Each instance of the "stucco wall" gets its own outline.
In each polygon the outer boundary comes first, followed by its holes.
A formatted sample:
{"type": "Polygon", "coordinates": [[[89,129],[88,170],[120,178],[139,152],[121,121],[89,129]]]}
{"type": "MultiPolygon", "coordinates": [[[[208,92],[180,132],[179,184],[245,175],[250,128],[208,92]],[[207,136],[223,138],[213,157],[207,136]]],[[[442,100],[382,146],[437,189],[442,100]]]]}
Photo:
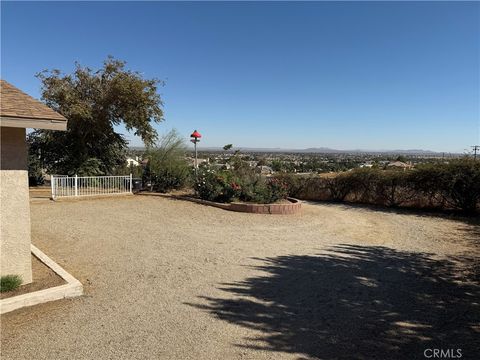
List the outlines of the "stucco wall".
{"type": "Polygon", "coordinates": [[[27,166],[27,152],[25,140],[25,128],[11,128],[1,127],[0,132],[0,148],[1,152],[0,171],[0,275],[15,274],[21,275],[24,283],[30,283],[32,279],[30,244],[31,240],[30,225],[30,213],[27,166]]]}

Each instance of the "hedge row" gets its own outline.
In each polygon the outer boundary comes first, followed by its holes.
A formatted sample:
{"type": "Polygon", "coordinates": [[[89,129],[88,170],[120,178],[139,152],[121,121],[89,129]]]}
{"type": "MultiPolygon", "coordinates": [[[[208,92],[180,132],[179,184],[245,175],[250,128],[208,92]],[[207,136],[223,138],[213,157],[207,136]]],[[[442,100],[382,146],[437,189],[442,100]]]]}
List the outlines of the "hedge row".
{"type": "Polygon", "coordinates": [[[361,203],[387,206],[392,207],[407,207],[418,208],[458,210],[471,214],[478,212],[480,203],[480,161],[475,161],[471,159],[461,159],[443,163],[438,163],[422,165],[412,170],[403,171],[399,170],[358,169],[331,176],[320,176],[302,177],[291,174],[285,174],[277,175],[288,187],[289,196],[295,197],[306,200],[318,200],[361,203]]]}

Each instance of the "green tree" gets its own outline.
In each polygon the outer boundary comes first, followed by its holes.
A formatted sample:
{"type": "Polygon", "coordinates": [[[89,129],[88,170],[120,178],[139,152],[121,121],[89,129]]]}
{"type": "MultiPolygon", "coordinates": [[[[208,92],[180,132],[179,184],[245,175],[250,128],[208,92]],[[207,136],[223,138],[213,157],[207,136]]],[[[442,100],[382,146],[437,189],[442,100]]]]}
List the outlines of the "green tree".
{"type": "Polygon", "coordinates": [[[283,171],[285,167],[284,166],[284,162],[281,160],[277,159],[273,159],[270,165],[273,171],[278,172],[283,171]]]}
{"type": "Polygon", "coordinates": [[[123,135],[115,131],[115,126],[122,125],[129,131],[140,137],[147,146],[153,144],[157,138],[157,133],[152,125],[163,120],[162,101],[156,89],[164,83],[156,79],[144,79],[140,73],[125,69],[125,62],[108,57],[100,69],[94,70],[77,64],[73,74],[63,74],[58,70],[44,71],[36,75],[42,81],[42,99],[47,105],[63,115],[68,119],[67,132],[39,130],[29,134],[30,151],[40,157],[47,170],[54,173],[69,174],[110,174],[117,167],[122,166],[125,160],[125,152],[128,143],[123,135]]]}
{"type": "Polygon", "coordinates": [[[41,185],[44,183],[44,179],[42,171],[42,165],[38,155],[36,154],[30,154],[29,152],[28,161],[28,170],[29,182],[29,186],[36,186],[41,185]]]}

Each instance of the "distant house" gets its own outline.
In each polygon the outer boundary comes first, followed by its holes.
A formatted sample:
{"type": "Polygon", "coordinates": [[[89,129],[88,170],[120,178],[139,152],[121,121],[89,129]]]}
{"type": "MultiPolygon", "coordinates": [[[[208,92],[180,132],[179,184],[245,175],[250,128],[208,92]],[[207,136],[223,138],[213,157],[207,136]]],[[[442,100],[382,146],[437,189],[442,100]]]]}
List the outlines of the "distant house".
{"type": "Polygon", "coordinates": [[[257,166],[255,169],[256,172],[261,174],[264,175],[269,175],[274,173],[273,169],[272,168],[268,166],[263,165],[261,166],[257,166]]]}
{"type": "MultiPolygon", "coordinates": [[[[203,163],[207,164],[209,163],[209,159],[208,158],[206,159],[198,158],[197,160],[197,164],[199,165],[203,163]]],[[[195,165],[195,159],[193,158],[189,158],[189,161],[192,167],[195,165]]]]}
{"type": "Polygon", "coordinates": [[[4,80],[0,80],[0,92],[1,96],[0,111],[1,152],[0,171],[0,180],[1,184],[0,197],[1,210],[0,215],[0,234],[1,240],[0,263],[0,275],[21,275],[24,284],[32,282],[31,247],[30,212],[27,161],[26,128],[57,130],[67,130],[67,119],[50,108],[26,94],[4,80]]]}
{"type": "Polygon", "coordinates": [[[373,166],[373,164],[371,163],[366,163],[362,164],[358,167],[363,168],[372,168],[373,166]]]}
{"type": "Polygon", "coordinates": [[[128,157],[127,160],[126,158],[127,166],[131,167],[129,166],[138,166],[140,165],[139,158],[140,157],[136,156],[135,159],[128,157]]]}
{"type": "Polygon", "coordinates": [[[387,167],[392,168],[396,168],[405,170],[410,169],[413,167],[412,164],[410,164],[400,161],[396,161],[388,163],[387,167]]]}
{"type": "Polygon", "coordinates": [[[228,163],[223,164],[221,163],[214,163],[210,165],[211,167],[212,168],[216,170],[229,170],[231,167],[232,166],[228,163]]]}

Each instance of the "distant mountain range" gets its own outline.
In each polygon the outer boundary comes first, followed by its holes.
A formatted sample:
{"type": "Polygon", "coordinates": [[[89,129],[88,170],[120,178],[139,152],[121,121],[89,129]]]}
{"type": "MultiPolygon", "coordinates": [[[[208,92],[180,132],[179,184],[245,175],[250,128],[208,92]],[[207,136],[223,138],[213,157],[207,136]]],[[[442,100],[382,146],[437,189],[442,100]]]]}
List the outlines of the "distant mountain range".
{"type": "MultiPolygon", "coordinates": [[[[290,153],[301,153],[346,154],[389,154],[408,155],[439,156],[443,153],[428,150],[416,149],[392,150],[366,150],[362,149],[342,150],[324,147],[300,149],[269,148],[234,147],[234,150],[240,150],[244,152],[273,153],[273,152],[290,153]]],[[[222,147],[200,147],[198,151],[223,151],[222,147]]],[[[138,150],[143,150],[143,147],[131,147],[131,149],[138,150]]]]}
{"type": "Polygon", "coordinates": [[[440,152],[436,152],[428,150],[417,149],[389,150],[366,150],[362,149],[346,150],[341,150],[322,147],[318,148],[308,148],[301,151],[312,153],[377,153],[394,154],[417,155],[437,155],[442,153],[440,152]]]}

